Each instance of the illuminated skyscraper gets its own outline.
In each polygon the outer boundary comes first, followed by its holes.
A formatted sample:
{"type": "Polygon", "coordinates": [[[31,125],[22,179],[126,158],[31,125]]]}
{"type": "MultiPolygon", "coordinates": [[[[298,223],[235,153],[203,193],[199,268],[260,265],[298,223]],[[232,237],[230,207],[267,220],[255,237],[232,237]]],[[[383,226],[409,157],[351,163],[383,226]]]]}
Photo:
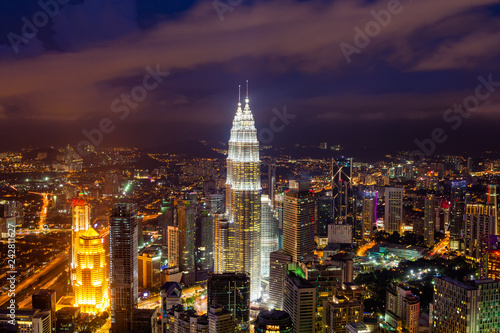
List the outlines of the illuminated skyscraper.
{"type": "Polygon", "coordinates": [[[261,193],[259,147],[255,125],[252,113],[249,106],[248,89],[247,84],[247,96],[245,100],[245,106],[243,110],[239,101],[230,136],[227,164],[226,193],[226,211],[228,215],[229,224],[234,228],[234,246],[230,246],[235,250],[234,268],[235,272],[248,273],[250,277],[251,289],[251,301],[260,298],[261,234],[260,226],[261,216],[261,193]]]}
{"type": "Polygon", "coordinates": [[[434,233],[435,229],[436,211],[435,198],[432,194],[425,197],[424,218],[424,240],[427,247],[432,247],[434,244],[434,233]]]}
{"type": "Polygon", "coordinates": [[[261,222],[261,275],[263,279],[268,279],[270,273],[269,269],[270,265],[269,259],[271,253],[278,250],[278,222],[275,218],[273,214],[272,209],[270,198],[266,195],[262,195],[261,200],[262,207],[261,222]]]}
{"type": "Polygon", "coordinates": [[[364,193],[362,209],[362,215],[363,239],[368,240],[372,231],[376,225],[377,213],[378,191],[365,191],[364,193]]]}
{"type": "Polygon", "coordinates": [[[403,203],[403,188],[389,188],[389,187],[385,189],[385,210],[384,227],[385,231],[391,234],[395,231],[401,234],[402,232],[403,203]]]}
{"type": "Polygon", "coordinates": [[[135,204],[119,204],[113,208],[110,220],[110,257],[111,309],[111,333],[127,333],[132,332],[133,316],[134,310],[138,304],[138,248],[137,209],[135,204]]]}
{"type": "Polygon", "coordinates": [[[497,214],[497,210],[495,206],[488,204],[487,205],[481,204],[466,204],[465,219],[465,228],[464,232],[465,252],[466,256],[477,260],[481,258],[485,249],[485,240],[491,235],[497,235],[497,223],[496,218],[497,214]]]}
{"type": "Polygon", "coordinates": [[[234,250],[230,246],[234,241],[234,232],[227,219],[216,219],[215,223],[214,232],[214,272],[217,274],[221,274],[227,272],[233,271],[233,266],[234,250]]]}
{"type": "Polygon", "coordinates": [[[72,232],[71,255],[71,282],[73,286],[76,279],[76,271],[78,263],[77,260],[77,255],[80,235],[87,231],[90,225],[90,205],[85,201],[81,199],[74,199],[72,203],[72,232]]]}
{"type": "Polygon", "coordinates": [[[284,201],[283,234],[283,250],[288,254],[292,256],[292,262],[297,262],[312,254],[316,248],[314,237],[315,221],[315,201],[314,194],[309,189],[309,183],[304,181],[298,181],[290,180],[290,190],[285,194],[284,201]]]}
{"type": "Polygon", "coordinates": [[[104,310],[109,306],[108,289],[107,271],[105,259],[105,250],[99,234],[91,227],[86,231],[80,234],[77,254],[76,258],[77,262],[76,275],[76,280],[74,285],[75,297],[75,306],[79,306],[83,313],[95,314],[104,310]]]}
{"type": "Polygon", "coordinates": [[[195,281],[195,231],[196,227],[195,222],[195,217],[196,211],[195,207],[196,201],[186,200],[178,200],[176,205],[177,209],[177,220],[179,231],[179,249],[180,253],[179,260],[179,267],[183,274],[183,281],[185,285],[192,285],[195,281]]]}

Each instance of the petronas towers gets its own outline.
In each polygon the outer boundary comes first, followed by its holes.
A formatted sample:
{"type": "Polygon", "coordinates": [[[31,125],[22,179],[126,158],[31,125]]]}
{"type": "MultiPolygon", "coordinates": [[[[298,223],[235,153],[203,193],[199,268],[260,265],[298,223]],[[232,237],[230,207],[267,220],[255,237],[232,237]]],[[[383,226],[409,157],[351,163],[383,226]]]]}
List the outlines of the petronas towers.
{"type": "Polygon", "coordinates": [[[230,240],[232,253],[231,267],[227,267],[228,270],[246,273],[250,275],[251,301],[260,298],[261,260],[261,190],[259,146],[255,124],[249,104],[248,91],[248,81],[247,84],[247,93],[243,110],[240,100],[233,122],[228,148],[226,190],[226,214],[232,236],[230,240]]]}

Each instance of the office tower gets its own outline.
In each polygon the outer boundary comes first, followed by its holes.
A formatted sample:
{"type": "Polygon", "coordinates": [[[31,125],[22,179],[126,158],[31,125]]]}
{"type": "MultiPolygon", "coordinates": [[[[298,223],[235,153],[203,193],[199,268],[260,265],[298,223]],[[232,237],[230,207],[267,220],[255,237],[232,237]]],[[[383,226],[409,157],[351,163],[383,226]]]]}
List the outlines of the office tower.
{"type": "Polygon", "coordinates": [[[316,232],[317,237],[328,237],[328,225],[333,223],[333,212],[334,206],[333,208],[334,201],[333,197],[329,196],[323,196],[318,199],[318,204],[317,208],[318,212],[318,219],[317,223],[316,232]]]}
{"type": "Polygon", "coordinates": [[[142,249],[144,246],[143,224],[143,220],[144,216],[142,215],[137,215],[137,229],[138,247],[142,249]]]}
{"type": "Polygon", "coordinates": [[[271,203],[271,207],[274,207],[275,200],[276,182],[276,164],[272,159],[269,161],[268,168],[268,193],[269,199],[271,203]]]}
{"type": "Polygon", "coordinates": [[[391,234],[395,231],[402,234],[402,228],[403,206],[403,188],[393,188],[389,187],[385,189],[385,212],[384,227],[385,231],[391,234]]]}
{"type": "Polygon", "coordinates": [[[80,234],[77,255],[76,279],[74,284],[75,302],[75,306],[80,307],[82,313],[97,314],[107,308],[109,304],[107,277],[107,270],[105,258],[105,250],[99,234],[91,227],[86,231],[80,234]]]}
{"type": "Polygon", "coordinates": [[[498,310],[500,307],[500,282],[491,279],[487,279],[461,282],[449,277],[440,276],[434,278],[434,294],[432,318],[432,331],[443,333],[468,332],[496,332],[500,326],[500,313],[498,310]]]}
{"type": "Polygon", "coordinates": [[[134,313],[133,330],[134,333],[158,333],[158,326],[157,322],[158,310],[156,309],[134,309],[134,313]]]}
{"type": "Polygon", "coordinates": [[[492,205],[476,204],[466,204],[465,221],[465,231],[464,235],[465,249],[465,255],[470,258],[478,260],[480,259],[484,252],[485,240],[491,235],[496,235],[497,233],[496,207],[492,205]]]}
{"type": "Polygon", "coordinates": [[[432,247],[434,244],[435,218],[436,220],[436,200],[433,194],[426,196],[425,200],[424,213],[424,241],[427,247],[432,247]]]}
{"type": "Polygon", "coordinates": [[[214,274],[209,277],[207,285],[207,306],[220,305],[229,310],[240,327],[247,327],[249,320],[250,298],[251,281],[245,273],[225,273],[223,274],[214,274]]]}
{"type": "Polygon", "coordinates": [[[137,209],[135,204],[118,204],[113,208],[110,220],[110,250],[111,316],[111,333],[127,333],[132,332],[133,310],[137,308],[138,300],[138,254],[137,231],[137,209]]]}
{"type": "Polygon", "coordinates": [[[377,215],[378,191],[364,191],[362,206],[362,232],[364,240],[369,240],[372,231],[376,228],[377,215]]]}
{"type": "Polygon", "coordinates": [[[8,332],[31,333],[50,333],[52,328],[51,325],[51,320],[50,311],[42,311],[38,309],[20,309],[16,308],[14,314],[12,314],[10,309],[0,309],[0,332],[8,332]]]}
{"type": "Polygon", "coordinates": [[[284,200],[284,193],[280,193],[275,195],[274,213],[275,217],[278,221],[278,249],[283,249],[283,222],[284,200]]]}
{"type": "Polygon", "coordinates": [[[260,298],[261,232],[260,227],[261,201],[259,143],[252,113],[249,106],[248,89],[248,84],[244,110],[242,110],[240,101],[234,118],[228,148],[226,190],[226,210],[229,222],[234,226],[234,246],[230,246],[235,250],[234,268],[236,272],[249,274],[251,283],[251,299],[255,300],[260,298]]]}
{"type": "Polygon", "coordinates": [[[284,298],[283,310],[289,314],[290,314],[296,332],[307,333],[315,333],[316,313],[316,290],[315,286],[305,279],[299,276],[294,271],[288,271],[285,277],[284,290],[283,300],[284,298]]]}
{"type": "Polygon", "coordinates": [[[260,311],[255,321],[253,322],[254,326],[254,331],[257,333],[275,332],[278,333],[294,333],[294,328],[292,320],[289,314],[286,312],[278,310],[263,310],[265,311],[260,311]]]}
{"type": "Polygon", "coordinates": [[[167,323],[167,312],[173,307],[177,305],[182,305],[182,289],[181,285],[177,282],[166,282],[160,289],[161,302],[162,316],[162,325],[161,332],[165,332],[167,323]]]}
{"type": "Polygon", "coordinates": [[[111,197],[116,196],[120,194],[120,187],[121,179],[120,175],[119,175],[115,173],[108,173],[105,178],[104,186],[103,197],[111,197]]]}
{"type": "Polygon", "coordinates": [[[214,217],[215,215],[216,214],[223,214],[224,212],[224,195],[222,194],[217,194],[213,193],[215,194],[210,194],[208,197],[208,201],[210,209],[210,213],[211,212],[214,217]]]}
{"type": "Polygon", "coordinates": [[[498,185],[488,185],[487,190],[487,205],[491,205],[491,206],[495,207],[495,220],[497,221],[496,225],[496,229],[499,230],[500,226],[500,222],[498,219],[498,212],[499,208],[498,195],[497,190],[498,192],[498,185]]]}
{"type": "Polygon", "coordinates": [[[310,255],[312,255],[316,247],[314,239],[315,217],[315,199],[313,194],[309,189],[309,182],[305,181],[300,181],[290,180],[289,191],[285,194],[284,201],[283,224],[283,249],[292,256],[292,261],[296,262],[310,255]]]}
{"type": "Polygon", "coordinates": [[[57,299],[55,290],[45,289],[41,289],[37,291],[32,295],[32,309],[38,309],[43,311],[48,309],[51,313],[52,326],[55,330],[56,324],[56,303],[57,299]]]}
{"type": "Polygon", "coordinates": [[[353,237],[353,226],[346,224],[329,224],[328,227],[328,244],[351,244],[353,237]]]}
{"type": "Polygon", "coordinates": [[[353,224],[354,207],[352,185],[352,158],[340,158],[336,159],[332,159],[332,196],[334,199],[334,218],[337,224],[353,224]]]}
{"type": "Polygon", "coordinates": [[[214,234],[214,272],[217,274],[234,271],[234,256],[235,258],[234,249],[230,246],[234,245],[234,230],[233,225],[229,223],[228,219],[218,219],[215,221],[214,234]]]}
{"type": "Polygon", "coordinates": [[[209,309],[208,313],[209,329],[209,333],[235,333],[236,326],[231,314],[231,312],[220,305],[212,305],[209,309]]]}
{"type": "Polygon", "coordinates": [[[66,307],[59,309],[56,313],[56,333],[68,333],[79,332],[81,327],[77,324],[80,317],[80,308],[70,307],[66,307]]]}
{"type": "Polygon", "coordinates": [[[461,181],[452,181],[451,191],[450,220],[450,224],[449,228],[450,232],[450,242],[451,248],[455,250],[459,249],[457,240],[462,238],[465,225],[464,221],[465,207],[465,200],[466,186],[467,184],[465,180],[461,181]]]}
{"type": "Polygon", "coordinates": [[[209,323],[208,318],[206,314],[201,316],[197,314],[195,310],[184,310],[182,305],[177,305],[172,308],[168,310],[166,316],[165,321],[164,332],[185,333],[209,333],[209,323]]]}
{"type": "Polygon", "coordinates": [[[271,253],[278,250],[278,222],[275,218],[273,213],[270,198],[266,195],[262,195],[261,200],[262,205],[261,218],[261,277],[264,279],[268,279],[270,274],[269,267],[269,257],[271,253]]]}
{"type": "Polygon", "coordinates": [[[410,333],[418,333],[418,319],[420,315],[420,301],[419,297],[412,294],[408,287],[402,286],[398,286],[396,287],[388,287],[386,295],[386,305],[385,322],[394,329],[400,329],[402,328],[410,333]]]}
{"type": "Polygon", "coordinates": [[[214,252],[214,219],[216,214],[212,214],[210,209],[211,208],[199,211],[196,218],[196,264],[197,270],[208,271],[213,271],[214,264],[213,260],[214,252]]]}
{"type": "Polygon", "coordinates": [[[481,275],[481,277],[485,277],[500,281],[500,239],[500,235],[490,235],[489,240],[487,245],[488,247],[486,254],[486,263],[483,262],[480,268],[482,269],[486,268],[486,273],[481,275]]]}
{"type": "Polygon", "coordinates": [[[324,328],[323,332],[333,333],[340,332],[346,332],[347,328],[347,324],[354,322],[361,322],[363,317],[362,304],[356,299],[352,299],[347,296],[336,295],[332,297],[330,301],[325,302],[324,311],[324,328]]]}
{"type": "Polygon", "coordinates": [[[174,227],[175,220],[174,215],[175,209],[173,200],[163,200],[162,205],[160,210],[161,214],[160,213],[158,217],[158,221],[161,237],[162,235],[162,245],[168,246],[168,235],[169,227],[174,227]]]}
{"type": "Polygon", "coordinates": [[[166,236],[167,256],[168,267],[175,267],[179,266],[179,256],[180,252],[179,241],[180,236],[179,233],[179,228],[176,226],[167,226],[166,236]]]}
{"type": "Polygon", "coordinates": [[[324,261],[325,264],[330,264],[330,263],[337,266],[341,268],[344,274],[342,282],[345,283],[352,283],[353,281],[354,264],[353,260],[349,254],[341,253],[339,253],[332,256],[329,256],[327,260],[324,261]]]}
{"type": "Polygon", "coordinates": [[[72,203],[72,233],[71,256],[71,271],[70,269],[71,278],[70,280],[73,287],[74,287],[74,281],[76,280],[77,256],[78,247],[79,241],[79,236],[89,228],[90,224],[90,205],[86,202],[80,198],[81,199],[74,199],[72,203]]]}
{"type": "Polygon", "coordinates": [[[194,284],[195,280],[195,215],[196,211],[194,202],[187,200],[179,200],[177,203],[177,217],[179,232],[179,250],[180,248],[179,265],[180,271],[183,272],[183,281],[187,286],[194,284]]]}
{"type": "Polygon", "coordinates": [[[323,317],[324,303],[333,297],[337,286],[343,282],[344,273],[341,267],[331,264],[320,264],[316,261],[310,261],[308,262],[300,262],[299,265],[305,275],[305,279],[309,281],[316,289],[316,314],[315,318],[316,324],[315,332],[323,332],[323,317]]]}
{"type": "Polygon", "coordinates": [[[284,285],[285,271],[284,266],[287,264],[292,262],[292,257],[286,253],[282,249],[274,252],[270,253],[270,267],[269,290],[269,295],[268,308],[273,309],[277,309],[281,310],[283,307],[283,289],[284,285]]]}
{"type": "Polygon", "coordinates": [[[161,258],[162,256],[161,247],[150,246],[141,251],[138,256],[138,283],[139,288],[149,289],[150,288],[157,288],[160,286],[161,268],[161,258]]]}

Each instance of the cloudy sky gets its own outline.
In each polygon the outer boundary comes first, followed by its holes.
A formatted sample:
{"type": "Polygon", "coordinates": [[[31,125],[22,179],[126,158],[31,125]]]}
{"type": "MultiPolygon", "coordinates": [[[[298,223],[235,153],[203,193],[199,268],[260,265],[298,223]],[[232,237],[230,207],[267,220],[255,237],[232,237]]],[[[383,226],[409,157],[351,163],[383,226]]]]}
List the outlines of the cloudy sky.
{"type": "Polygon", "coordinates": [[[238,85],[250,81],[250,98],[258,129],[270,128],[275,108],[296,115],[283,130],[275,134],[272,144],[319,143],[342,144],[352,149],[415,149],[415,140],[429,139],[434,128],[442,128],[448,138],[437,150],[469,151],[477,147],[483,150],[494,148],[500,137],[500,87],[493,86],[488,97],[480,101],[480,108],[464,117],[454,112],[450,117],[461,117],[460,123],[442,120],[446,110],[475,94],[479,76],[500,83],[500,0],[391,0],[373,1],[339,0],[335,1],[251,0],[61,0],[55,9],[56,0],[36,0],[4,1],[0,3],[0,148],[7,149],[27,145],[49,145],[74,144],[86,139],[82,131],[96,129],[103,118],[111,119],[114,130],[103,135],[103,145],[122,145],[152,147],[184,140],[201,139],[227,141],[238,95],[238,85]],[[127,105],[120,101],[122,94],[141,91],[148,69],[156,68],[169,73],[137,103],[131,102],[128,114],[115,112],[117,107],[127,105]],[[376,13],[386,22],[374,24],[376,13]],[[346,48],[352,51],[346,59],[346,48]]]}

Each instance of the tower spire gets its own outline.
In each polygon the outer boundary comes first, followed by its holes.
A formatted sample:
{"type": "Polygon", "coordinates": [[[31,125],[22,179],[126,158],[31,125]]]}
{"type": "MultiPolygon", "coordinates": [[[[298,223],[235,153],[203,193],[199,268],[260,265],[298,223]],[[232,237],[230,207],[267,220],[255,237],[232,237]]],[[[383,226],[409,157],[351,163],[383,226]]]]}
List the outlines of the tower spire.
{"type": "Polygon", "coordinates": [[[239,85],[239,96],[238,105],[241,105],[241,85],[239,85]]]}
{"type": "Polygon", "coordinates": [[[246,80],[246,99],[248,99],[248,90],[249,82],[250,81],[246,80]]]}
{"type": "Polygon", "coordinates": [[[250,110],[249,103],[249,93],[248,95],[249,85],[248,80],[246,80],[246,92],[245,107],[245,111],[249,111],[250,110]]]}

